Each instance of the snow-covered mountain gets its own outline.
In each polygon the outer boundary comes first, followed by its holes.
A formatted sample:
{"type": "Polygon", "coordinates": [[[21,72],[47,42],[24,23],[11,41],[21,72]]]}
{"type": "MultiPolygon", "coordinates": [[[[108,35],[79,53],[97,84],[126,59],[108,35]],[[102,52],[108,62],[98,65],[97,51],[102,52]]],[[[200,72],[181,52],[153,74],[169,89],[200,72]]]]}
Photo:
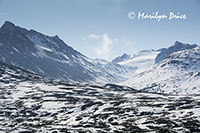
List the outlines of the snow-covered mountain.
{"type": "Polygon", "coordinates": [[[157,50],[143,50],[137,53],[132,55],[132,56],[125,54],[121,55],[123,56],[116,57],[116,58],[112,60],[112,63],[121,65],[122,66],[130,68],[135,68],[136,70],[132,75],[138,74],[147,70],[148,70],[154,66],[155,64],[160,62],[167,58],[170,54],[183,50],[190,49],[197,47],[197,45],[195,44],[191,45],[189,44],[185,44],[178,41],[176,41],[173,45],[168,48],[164,48],[157,50]]]}
{"type": "Polygon", "coordinates": [[[200,47],[196,47],[192,49],[183,50],[178,52],[176,52],[170,55],[164,60],[160,63],[155,66],[150,70],[141,73],[121,84],[128,85],[139,90],[143,90],[151,92],[155,92],[173,94],[200,94],[200,47]]]}
{"type": "Polygon", "coordinates": [[[111,62],[100,59],[90,59],[66,44],[57,36],[50,37],[33,30],[29,30],[16,26],[12,23],[7,21],[0,29],[0,61],[13,66],[18,67],[33,73],[53,79],[59,79],[72,82],[87,83],[100,83],[104,84],[109,83],[118,83],[127,86],[129,85],[135,89],[158,92],[185,94],[190,94],[199,93],[199,65],[199,48],[194,45],[185,44],[177,42],[172,46],[167,49],[157,50],[143,50],[132,56],[125,54],[120,57],[118,57],[111,62]],[[156,59],[165,60],[158,64],[154,64],[156,59]]]}
{"type": "Polygon", "coordinates": [[[191,44],[185,44],[178,41],[177,41],[173,44],[175,45],[173,45],[168,48],[164,48],[160,50],[161,52],[156,56],[155,61],[157,63],[158,63],[164,60],[165,59],[171,54],[175,52],[177,52],[182,50],[191,49],[197,47],[197,45],[195,44],[189,45],[191,44]]]}
{"type": "Polygon", "coordinates": [[[121,56],[117,57],[111,61],[111,62],[116,64],[127,60],[131,58],[131,55],[129,55],[125,53],[121,56]]]}
{"type": "Polygon", "coordinates": [[[0,128],[0,132],[4,133],[30,133],[35,132],[39,133],[44,132],[58,133],[91,132],[97,133],[102,132],[111,132],[115,133],[124,132],[200,132],[200,70],[200,47],[184,50],[170,54],[159,64],[155,64],[155,58],[160,51],[148,50],[142,51],[132,56],[124,55],[111,62],[100,59],[90,59],[72,48],[63,42],[58,36],[50,37],[33,30],[29,30],[16,26],[10,22],[5,22],[0,31],[0,128]],[[138,74],[124,83],[124,86],[112,84],[106,84],[108,82],[113,83],[122,81],[131,76],[138,74]],[[97,83],[103,82],[105,85],[90,85],[91,81],[97,83]],[[73,83],[74,81],[85,82],[89,84],[73,83]],[[62,79],[67,81],[53,80],[48,78],[62,79]],[[181,96],[175,94],[191,94],[193,95],[181,96]],[[126,87],[129,85],[133,87],[126,87]]]}
{"type": "Polygon", "coordinates": [[[120,81],[126,79],[126,76],[123,76],[123,73],[125,73],[129,70],[118,65],[113,64],[106,61],[93,60],[85,56],[79,52],[75,50],[64,42],[57,36],[53,36],[53,37],[42,34],[34,30],[28,30],[14,25],[13,23],[6,21],[0,29],[0,61],[29,71],[52,79],[59,79],[74,82],[85,82],[89,83],[94,82],[114,82],[120,81]]]}
{"type": "Polygon", "coordinates": [[[71,84],[48,79],[5,64],[0,62],[0,132],[3,133],[70,133],[89,132],[96,133],[111,132],[115,133],[124,132],[200,132],[200,112],[199,114],[200,106],[200,96],[183,96],[167,95],[152,93],[148,93],[135,90],[131,88],[109,84],[102,86],[71,84]]]}
{"type": "Polygon", "coordinates": [[[160,51],[152,50],[145,50],[138,52],[138,53],[131,56],[129,56],[124,54],[123,56],[115,58],[112,62],[115,62],[120,65],[128,68],[135,68],[135,72],[133,74],[132,72],[132,77],[135,74],[137,74],[149,69],[155,64],[155,59],[157,55],[160,51]],[[116,61],[117,59],[117,63],[116,61]]]}

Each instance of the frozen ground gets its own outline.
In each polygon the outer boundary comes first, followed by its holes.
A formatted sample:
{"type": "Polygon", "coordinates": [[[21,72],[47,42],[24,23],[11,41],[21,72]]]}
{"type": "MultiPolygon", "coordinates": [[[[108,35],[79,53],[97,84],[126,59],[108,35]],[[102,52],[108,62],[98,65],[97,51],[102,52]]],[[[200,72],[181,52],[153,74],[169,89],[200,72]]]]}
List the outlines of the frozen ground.
{"type": "Polygon", "coordinates": [[[18,133],[19,132],[50,132],[54,133],[59,132],[127,132],[137,132],[200,132],[200,95],[182,95],[182,96],[140,92],[131,88],[112,85],[106,85],[102,87],[98,86],[82,85],[77,84],[73,85],[68,83],[52,81],[23,71],[2,65],[1,64],[0,75],[0,132],[18,133]]]}

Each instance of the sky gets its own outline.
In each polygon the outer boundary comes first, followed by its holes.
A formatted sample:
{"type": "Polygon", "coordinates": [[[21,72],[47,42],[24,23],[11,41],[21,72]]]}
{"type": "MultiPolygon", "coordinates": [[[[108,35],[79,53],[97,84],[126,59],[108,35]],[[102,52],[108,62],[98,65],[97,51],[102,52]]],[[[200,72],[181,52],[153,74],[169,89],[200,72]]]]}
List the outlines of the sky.
{"type": "Polygon", "coordinates": [[[130,54],[131,55],[141,50],[154,49],[159,49],[164,47],[168,47],[174,44],[175,41],[192,44],[200,44],[200,0],[0,0],[0,26],[6,21],[10,21],[19,26],[29,29],[33,29],[50,36],[54,36],[57,35],[69,45],[83,54],[91,58],[100,58],[110,60],[124,53],[130,54]],[[138,18],[139,14],[149,15],[153,16],[157,12],[159,16],[164,15],[168,17],[159,21],[155,18],[138,18]],[[170,12],[173,14],[170,21],[170,12]],[[180,18],[175,19],[175,15],[180,18]],[[186,18],[182,18],[185,14],[186,18]]]}

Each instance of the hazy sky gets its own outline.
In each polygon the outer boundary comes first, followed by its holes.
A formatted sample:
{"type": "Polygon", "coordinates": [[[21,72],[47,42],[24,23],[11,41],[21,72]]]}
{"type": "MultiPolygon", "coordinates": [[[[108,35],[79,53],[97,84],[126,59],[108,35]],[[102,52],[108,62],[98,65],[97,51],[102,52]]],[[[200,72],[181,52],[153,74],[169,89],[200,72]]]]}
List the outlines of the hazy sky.
{"type": "Polygon", "coordinates": [[[34,29],[42,33],[52,36],[57,35],[68,44],[85,55],[92,58],[103,58],[109,60],[124,53],[133,54],[138,51],[145,49],[157,49],[170,46],[177,40],[186,43],[192,43],[200,44],[200,0],[0,0],[0,24],[2,25],[6,20],[11,21],[17,25],[30,29],[34,29]],[[152,14],[157,12],[161,15],[169,15],[170,11],[176,14],[185,14],[187,19],[163,19],[158,22],[156,19],[137,19],[137,17],[133,20],[128,18],[128,14],[130,11],[135,12],[136,16],[138,12],[148,14],[152,14]]]}

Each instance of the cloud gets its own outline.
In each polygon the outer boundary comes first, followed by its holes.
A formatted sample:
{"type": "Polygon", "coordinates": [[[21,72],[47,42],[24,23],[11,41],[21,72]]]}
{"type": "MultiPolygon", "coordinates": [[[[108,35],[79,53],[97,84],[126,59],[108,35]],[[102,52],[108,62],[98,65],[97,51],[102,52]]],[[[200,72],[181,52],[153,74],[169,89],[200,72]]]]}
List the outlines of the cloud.
{"type": "Polygon", "coordinates": [[[100,39],[100,47],[96,47],[95,50],[97,54],[103,58],[108,59],[109,57],[109,55],[112,49],[113,40],[110,38],[109,38],[107,34],[103,34],[100,39]]]}
{"type": "Polygon", "coordinates": [[[90,33],[89,38],[94,39],[99,39],[100,36],[96,34],[91,34],[90,33]]]}
{"type": "Polygon", "coordinates": [[[87,50],[89,54],[87,55],[91,55],[90,57],[103,59],[110,60],[124,53],[131,54],[135,53],[135,51],[136,51],[134,47],[135,43],[134,41],[126,38],[111,38],[108,34],[104,33],[105,34],[90,34],[84,37],[83,39],[84,43],[86,43],[83,48],[87,50]],[[94,45],[92,46],[93,50],[91,50],[91,45],[94,45]],[[85,47],[88,46],[88,49],[85,47]]]}

